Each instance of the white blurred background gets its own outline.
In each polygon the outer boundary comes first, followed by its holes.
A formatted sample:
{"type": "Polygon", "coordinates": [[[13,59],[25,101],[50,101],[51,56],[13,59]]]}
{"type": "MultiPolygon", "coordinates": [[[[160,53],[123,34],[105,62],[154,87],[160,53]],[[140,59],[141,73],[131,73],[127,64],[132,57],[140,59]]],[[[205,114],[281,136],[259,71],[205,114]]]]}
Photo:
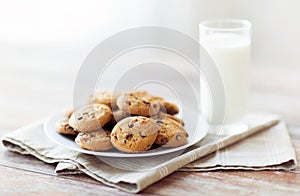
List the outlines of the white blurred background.
{"type": "Polygon", "coordinates": [[[79,66],[86,54],[100,41],[111,34],[127,28],[146,25],[159,25],[177,29],[191,35],[196,39],[198,38],[198,23],[203,20],[218,18],[242,18],[250,20],[253,25],[253,62],[256,63],[277,66],[294,67],[299,65],[300,61],[299,49],[300,41],[300,2],[296,0],[247,0],[228,0],[224,1],[214,0],[89,0],[85,1],[69,0],[53,0],[49,1],[39,0],[0,0],[0,65],[5,66],[12,64],[46,64],[68,66],[79,66]]]}
{"type": "MultiPolygon", "coordinates": [[[[173,28],[186,33],[198,40],[198,25],[200,21],[219,18],[235,18],[248,19],[253,25],[252,63],[254,67],[280,67],[284,69],[294,70],[295,75],[291,77],[291,81],[297,77],[300,69],[300,56],[299,52],[300,40],[300,2],[296,0],[228,0],[224,1],[216,0],[47,0],[0,0],[0,110],[5,112],[0,113],[0,124],[6,125],[1,128],[22,125],[38,117],[44,117],[72,103],[72,89],[78,68],[90,50],[102,40],[110,35],[131,27],[150,25],[158,25],[173,28]],[[18,115],[19,122],[10,121],[11,125],[7,123],[12,115],[18,115]],[[18,114],[14,110],[10,110],[11,104],[20,109],[18,114]]],[[[272,83],[268,89],[276,90],[281,81],[276,71],[272,80],[279,83],[272,83]]],[[[263,69],[254,76],[263,78],[267,74],[272,75],[269,68],[266,74],[263,69]]],[[[254,82],[253,86],[259,87],[261,85],[254,82]]],[[[276,106],[276,101],[269,103],[276,106]]]]}

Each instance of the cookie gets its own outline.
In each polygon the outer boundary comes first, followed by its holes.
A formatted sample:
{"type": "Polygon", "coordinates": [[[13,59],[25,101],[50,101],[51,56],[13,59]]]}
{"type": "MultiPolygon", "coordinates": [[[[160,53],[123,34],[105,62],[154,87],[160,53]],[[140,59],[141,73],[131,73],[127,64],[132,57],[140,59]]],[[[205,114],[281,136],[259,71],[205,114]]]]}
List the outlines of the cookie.
{"type": "Polygon", "coordinates": [[[168,114],[173,115],[178,114],[179,110],[178,106],[175,104],[165,101],[162,102],[163,107],[161,107],[161,111],[162,111],[168,114]]]}
{"type": "Polygon", "coordinates": [[[130,114],[132,115],[149,116],[157,114],[160,110],[160,104],[159,100],[155,99],[149,94],[145,91],[135,91],[128,93],[124,93],[118,97],[117,101],[117,105],[121,110],[126,111],[130,114]]]}
{"type": "Polygon", "coordinates": [[[132,153],[145,151],[150,149],[155,140],[157,136],[159,127],[158,126],[153,119],[141,116],[137,116],[133,117],[128,117],[118,122],[113,129],[111,133],[111,141],[114,147],[120,150],[120,151],[132,153]]]}
{"type": "Polygon", "coordinates": [[[87,133],[79,133],[75,139],[76,144],[80,147],[84,149],[95,151],[103,151],[111,149],[113,147],[110,140],[110,132],[105,130],[101,130],[99,131],[95,131],[87,133]]]}
{"type": "Polygon", "coordinates": [[[160,110],[165,113],[169,113],[168,114],[174,115],[179,113],[179,109],[177,105],[173,103],[166,101],[161,97],[157,96],[151,96],[155,99],[158,100],[161,104],[160,110]]]}
{"type": "Polygon", "coordinates": [[[83,133],[94,131],[102,128],[105,124],[111,120],[112,116],[112,112],[110,108],[106,105],[102,104],[92,104],[79,109],[75,111],[74,112],[71,116],[69,120],[69,124],[78,131],[81,132],[85,132],[83,133]]]}
{"type": "Polygon", "coordinates": [[[185,125],[183,120],[175,116],[168,114],[166,114],[166,117],[175,121],[181,125],[184,126],[185,125]]]}
{"type": "Polygon", "coordinates": [[[90,95],[88,101],[89,104],[103,104],[108,106],[112,109],[116,109],[116,103],[118,95],[117,94],[113,94],[113,92],[109,91],[99,91],[94,94],[90,95]]]}
{"type": "Polygon", "coordinates": [[[69,119],[66,118],[66,119],[61,120],[57,122],[55,127],[57,132],[62,134],[71,135],[76,135],[77,133],[78,132],[74,130],[74,128],[69,125],[69,119]]]}
{"type": "Polygon", "coordinates": [[[152,96],[152,98],[157,100],[164,101],[164,99],[162,97],[158,96],[152,96]]]}
{"type": "Polygon", "coordinates": [[[152,117],[153,119],[154,117],[154,119],[159,117],[162,118],[168,118],[175,121],[183,126],[184,126],[184,121],[181,119],[175,116],[169,114],[163,113],[165,112],[161,112],[159,113],[158,114],[158,115],[152,117]]]}
{"type": "Polygon", "coordinates": [[[74,109],[73,108],[69,108],[65,110],[63,114],[64,114],[65,117],[70,118],[74,111],[74,109]]]}
{"type": "Polygon", "coordinates": [[[169,118],[165,117],[156,117],[158,118],[154,119],[157,124],[158,126],[159,124],[159,128],[157,137],[155,141],[156,144],[161,145],[165,147],[175,147],[183,145],[187,143],[188,134],[187,133],[183,127],[182,125],[181,125],[177,122],[169,118]]]}

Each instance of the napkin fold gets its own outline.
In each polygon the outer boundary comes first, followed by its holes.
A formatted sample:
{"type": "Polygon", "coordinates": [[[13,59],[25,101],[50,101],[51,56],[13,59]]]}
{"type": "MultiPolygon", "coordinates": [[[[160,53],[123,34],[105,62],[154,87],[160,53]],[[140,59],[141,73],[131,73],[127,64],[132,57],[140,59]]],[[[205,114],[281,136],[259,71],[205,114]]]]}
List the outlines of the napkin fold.
{"type": "Polygon", "coordinates": [[[140,191],[157,181],[177,170],[186,171],[207,171],[219,169],[233,169],[264,170],[268,169],[277,170],[281,169],[286,170],[294,169],[297,163],[296,158],[285,123],[273,115],[256,115],[247,115],[244,121],[248,128],[246,130],[234,132],[209,130],[207,136],[201,141],[195,145],[185,150],[182,154],[178,155],[171,154],[149,158],[108,158],[89,155],[70,150],[51,141],[45,134],[43,128],[43,123],[37,123],[8,133],[2,139],[3,145],[9,150],[17,152],[21,154],[29,154],[47,163],[58,163],[55,171],[59,174],[74,174],[82,172],[103,183],[126,191],[135,193],[140,191]]]}

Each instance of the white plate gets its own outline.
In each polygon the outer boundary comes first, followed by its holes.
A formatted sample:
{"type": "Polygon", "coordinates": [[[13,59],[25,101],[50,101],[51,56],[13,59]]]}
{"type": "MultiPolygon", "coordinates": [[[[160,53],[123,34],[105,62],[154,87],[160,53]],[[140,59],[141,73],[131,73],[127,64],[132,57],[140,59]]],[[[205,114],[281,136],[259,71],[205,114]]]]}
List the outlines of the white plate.
{"type": "Polygon", "coordinates": [[[44,125],[44,130],[47,136],[52,140],[57,143],[69,149],[79,152],[98,156],[113,157],[144,157],[160,155],[178,151],[182,150],[182,151],[188,147],[193,145],[203,139],[207,133],[208,127],[206,121],[202,118],[198,120],[198,127],[194,130],[188,129],[189,121],[185,119],[185,128],[190,136],[187,144],[179,147],[171,148],[164,148],[162,147],[144,152],[140,153],[127,153],[119,151],[115,149],[107,151],[91,151],[83,149],[77,146],[77,145],[74,141],[74,137],[67,136],[60,134],[55,130],[55,126],[56,122],[64,118],[63,114],[56,114],[47,119],[44,125]]]}

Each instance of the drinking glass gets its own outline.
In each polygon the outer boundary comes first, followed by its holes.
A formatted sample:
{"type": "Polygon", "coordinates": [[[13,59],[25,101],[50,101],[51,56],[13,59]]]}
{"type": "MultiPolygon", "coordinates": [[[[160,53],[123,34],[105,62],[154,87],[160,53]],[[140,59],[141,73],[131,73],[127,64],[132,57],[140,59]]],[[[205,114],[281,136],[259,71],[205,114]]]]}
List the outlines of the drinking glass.
{"type": "Polygon", "coordinates": [[[246,110],[248,87],[248,69],[250,61],[251,39],[251,24],[248,20],[225,19],[217,20],[204,21],[199,24],[199,38],[200,44],[210,56],[216,65],[221,77],[224,86],[225,94],[225,119],[216,119],[211,115],[215,112],[218,113],[218,108],[214,108],[210,94],[209,87],[205,84],[203,76],[200,79],[201,107],[202,113],[211,124],[228,124],[237,122],[244,117],[246,110]]]}

